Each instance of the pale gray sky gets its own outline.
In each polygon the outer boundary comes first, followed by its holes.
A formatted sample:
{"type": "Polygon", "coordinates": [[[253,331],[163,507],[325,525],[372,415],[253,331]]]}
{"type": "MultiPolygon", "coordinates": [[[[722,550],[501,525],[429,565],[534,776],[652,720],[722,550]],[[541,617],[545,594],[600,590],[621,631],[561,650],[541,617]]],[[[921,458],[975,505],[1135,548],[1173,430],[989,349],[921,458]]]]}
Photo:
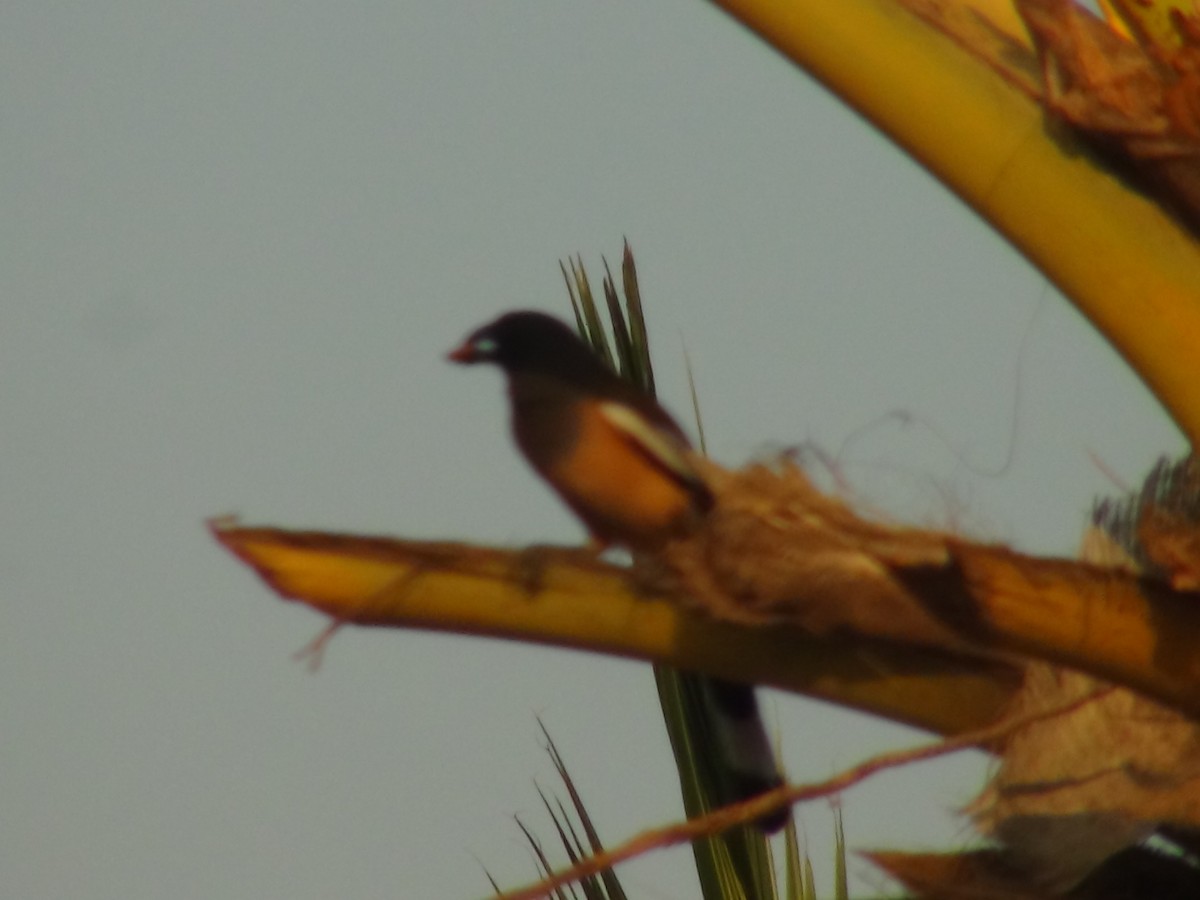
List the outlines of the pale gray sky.
{"type": "MultiPolygon", "coordinates": [[[[647,666],[499,642],[401,632],[343,631],[315,676],[290,659],[324,624],[315,614],[280,602],[205,535],[204,518],[230,512],[260,524],[518,544],[579,539],[580,529],[525,469],[508,441],[499,377],[444,365],[442,355],[469,328],[514,305],[565,310],[557,259],[581,251],[594,274],[628,235],[637,253],[664,402],[688,419],[681,347],[691,353],[711,453],[726,464],[811,439],[831,450],[893,409],[931,421],[970,466],[922,427],[876,426],[842,455],[845,471],[907,521],[944,523],[1041,553],[1071,553],[1093,494],[1114,489],[1088,454],[1131,483],[1182,439],[1120,360],[999,238],[855,116],[712,7],[696,2],[227,3],[9,3],[0,12],[0,530],[0,797],[0,878],[6,896],[25,898],[453,898],[487,893],[480,862],[507,886],[534,875],[511,815],[517,813],[550,841],[531,780],[554,784],[533,719],[545,718],[610,844],[679,813],[676,784],[647,666]],[[1015,463],[995,478],[971,471],[1001,464],[1015,435],[1015,463]]],[[[984,773],[978,758],[890,774],[844,797],[850,845],[917,849],[961,844],[968,832],[946,812],[966,801],[984,773]]],[[[815,779],[919,735],[782,694],[767,699],[793,779],[815,779]]],[[[694,897],[689,851],[676,850],[621,870],[633,896],[694,897]]],[[[802,811],[823,884],[829,880],[830,815],[823,804],[802,811]]]]}

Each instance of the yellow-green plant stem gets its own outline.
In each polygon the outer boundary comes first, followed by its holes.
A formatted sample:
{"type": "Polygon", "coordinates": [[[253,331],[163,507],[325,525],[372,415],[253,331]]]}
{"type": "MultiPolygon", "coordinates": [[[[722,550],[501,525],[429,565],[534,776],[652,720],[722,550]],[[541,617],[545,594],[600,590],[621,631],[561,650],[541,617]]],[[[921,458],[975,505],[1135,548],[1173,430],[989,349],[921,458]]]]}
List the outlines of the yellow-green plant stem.
{"type": "Polygon", "coordinates": [[[791,0],[714,0],[720,6],[822,82],[918,160],[998,230],[1066,294],[1130,362],[1196,446],[1200,440],[1200,353],[1200,256],[1195,239],[1167,213],[1103,165],[1064,129],[1049,127],[1040,105],[894,0],[791,0]]]}

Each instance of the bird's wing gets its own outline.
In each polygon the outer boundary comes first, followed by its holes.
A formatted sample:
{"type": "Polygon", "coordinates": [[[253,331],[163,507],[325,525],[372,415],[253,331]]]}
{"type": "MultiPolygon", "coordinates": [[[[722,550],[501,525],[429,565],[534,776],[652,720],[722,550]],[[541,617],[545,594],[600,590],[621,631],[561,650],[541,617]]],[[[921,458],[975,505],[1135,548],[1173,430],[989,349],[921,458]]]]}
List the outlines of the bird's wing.
{"type": "Polygon", "coordinates": [[[687,459],[686,452],[688,448],[682,438],[651,423],[636,410],[628,405],[617,401],[604,401],[599,406],[601,414],[609,424],[633,443],[639,451],[674,478],[690,489],[708,495],[708,489],[700,475],[687,459]]]}

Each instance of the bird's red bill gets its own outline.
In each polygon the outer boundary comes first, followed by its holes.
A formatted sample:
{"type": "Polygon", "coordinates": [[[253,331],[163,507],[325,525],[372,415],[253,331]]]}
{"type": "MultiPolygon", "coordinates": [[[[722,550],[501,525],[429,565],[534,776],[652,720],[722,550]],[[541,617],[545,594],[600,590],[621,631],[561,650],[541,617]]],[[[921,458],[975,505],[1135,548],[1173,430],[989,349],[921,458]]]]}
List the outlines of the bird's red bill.
{"type": "Polygon", "coordinates": [[[477,354],[476,349],[472,343],[468,341],[450,351],[447,355],[448,360],[459,363],[470,363],[477,361],[477,354]]]}

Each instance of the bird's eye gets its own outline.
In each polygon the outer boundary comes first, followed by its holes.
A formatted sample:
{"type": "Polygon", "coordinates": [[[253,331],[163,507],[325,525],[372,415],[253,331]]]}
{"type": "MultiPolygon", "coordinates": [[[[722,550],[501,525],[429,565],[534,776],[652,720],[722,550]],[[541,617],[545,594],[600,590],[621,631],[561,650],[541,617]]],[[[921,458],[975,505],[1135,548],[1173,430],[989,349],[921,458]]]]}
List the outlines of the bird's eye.
{"type": "Polygon", "coordinates": [[[473,348],[478,355],[484,357],[491,357],[495,355],[498,349],[498,344],[494,339],[484,337],[476,340],[473,344],[473,348]]]}

